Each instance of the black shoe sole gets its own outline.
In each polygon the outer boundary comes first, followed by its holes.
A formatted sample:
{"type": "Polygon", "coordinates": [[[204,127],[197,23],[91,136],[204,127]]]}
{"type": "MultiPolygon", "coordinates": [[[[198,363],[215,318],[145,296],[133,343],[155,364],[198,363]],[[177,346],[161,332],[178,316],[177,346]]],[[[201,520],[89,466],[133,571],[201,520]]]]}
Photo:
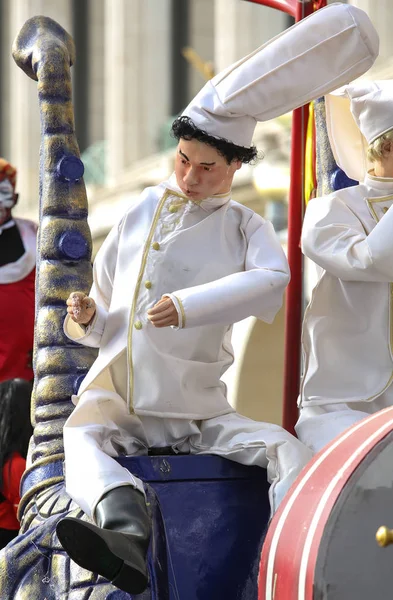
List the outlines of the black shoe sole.
{"type": "Polygon", "coordinates": [[[83,568],[103,576],[114,584],[117,588],[132,594],[140,594],[147,588],[148,579],[145,570],[145,560],[138,547],[133,548],[128,536],[122,533],[106,530],[77,519],[68,517],[58,522],[56,529],[60,543],[73,561],[83,568]]]}

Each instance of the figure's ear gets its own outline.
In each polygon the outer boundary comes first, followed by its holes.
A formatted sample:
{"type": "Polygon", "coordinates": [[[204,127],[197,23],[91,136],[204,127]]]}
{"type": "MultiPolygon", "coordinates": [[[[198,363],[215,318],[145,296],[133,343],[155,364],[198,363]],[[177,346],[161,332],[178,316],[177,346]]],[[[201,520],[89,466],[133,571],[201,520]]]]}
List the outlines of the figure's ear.
{"type": "Polygon", "coordinates": [[[391,140],[387,140],[385,141],[384,141],[381,148],[382,154],[383,157],[387,157],[393,150],[392,142],[391,140]]]}
{"type": "Polygon", "coordinates": [[[13,196],[14,202],[14,206],[16,205],[18,201],[19,195],[18,193],[14,193],[13,196]]]}

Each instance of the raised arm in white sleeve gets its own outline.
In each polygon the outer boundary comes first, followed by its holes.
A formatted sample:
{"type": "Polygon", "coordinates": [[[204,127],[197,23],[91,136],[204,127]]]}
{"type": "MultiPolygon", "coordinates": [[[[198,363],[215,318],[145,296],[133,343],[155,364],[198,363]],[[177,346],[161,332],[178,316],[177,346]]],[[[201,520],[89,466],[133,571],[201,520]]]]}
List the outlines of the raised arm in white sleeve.
{"type": "MultiPolygon", "coordinates": [[[[340,279],[350,281],[362,281],[389,282],[393,281],[393,212],[391,207],[368,236],[361,222],[354,212],[338,197],[333,195],[322,198],[317,198],[309,202],[304,219],[302,235],[302,249],[304,254],[325,270],[340,279]]],[[[358,201],[365,201],[362,197],[358,201]]]]}
{"type": "Polygon", "coordinates": [[[86,346],[99,347],[105,326],[112,295],[113,284],[117,258],[119,231],[120,225],[116,225],[111,230],[98,252],[93,265],[93,284],[89,294],[94,300],[96,304],[96,313],[91,323],[86,327],[75,323],[67,314],[64,324],[64,331],[67,337],[86,346]]]}
{"type": "Polygon", "coordinates": [[[282,303],[284,291],[289,281],[289,267],[284,253],[271,223],[256,215],[252,216],[244,231],[248,244],[245,265],[245,270],[222,278],[212,282],[176,291],[167,295],[175,298],[180,305],[183,317],[181,326],[185,328],[215,324],[232,324],[250,316],[254,316],[271,324],[282,303]]]}

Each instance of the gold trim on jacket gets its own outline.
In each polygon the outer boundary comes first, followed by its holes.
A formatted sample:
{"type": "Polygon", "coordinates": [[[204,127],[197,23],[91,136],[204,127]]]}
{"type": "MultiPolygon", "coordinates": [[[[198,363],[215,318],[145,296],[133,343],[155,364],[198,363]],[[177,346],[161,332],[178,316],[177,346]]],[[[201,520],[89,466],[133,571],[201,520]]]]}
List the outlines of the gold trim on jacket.
{"type": "MultiPolygon", "coordinates": [[[[144,248],[140,267],[136,284],[131,308],[128,332],[128,338],[127,351],[129,367],[129,384],[128,399],[127,403],[129,412],[133,413],[133,399],[134,371],[132,357],[132,337],[134,326],[134,322],[137,302],[148,257],[152,242],[153,237],[163,208],[167,199],[172,196],[180,198],[184,201],[189,201],[188,198],[170,189],[166,189],[157,206],[149,232],[144,248]]],[[[183,325],[185,321],[185,315],[183,318],[183,325]]],[[[142,330],[142,325],[137,328],[142,330]]]]}

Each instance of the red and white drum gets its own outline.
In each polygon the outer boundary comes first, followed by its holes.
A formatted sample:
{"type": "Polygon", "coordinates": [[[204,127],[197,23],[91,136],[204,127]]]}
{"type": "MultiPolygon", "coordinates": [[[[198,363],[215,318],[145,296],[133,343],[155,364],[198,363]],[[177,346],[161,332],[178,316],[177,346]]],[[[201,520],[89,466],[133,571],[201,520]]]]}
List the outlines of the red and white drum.
{"type": "Polygon", "coordinates": [[[262,551],[259,578],[259,600],[364,600],[389,598],[393,596],[393,547],[380,547],[376,540],[376,533],[381,526],[393,527],[393,406],[370,416],[348,429],[319,452],[299,476],[271,522],[262,551]]]}

